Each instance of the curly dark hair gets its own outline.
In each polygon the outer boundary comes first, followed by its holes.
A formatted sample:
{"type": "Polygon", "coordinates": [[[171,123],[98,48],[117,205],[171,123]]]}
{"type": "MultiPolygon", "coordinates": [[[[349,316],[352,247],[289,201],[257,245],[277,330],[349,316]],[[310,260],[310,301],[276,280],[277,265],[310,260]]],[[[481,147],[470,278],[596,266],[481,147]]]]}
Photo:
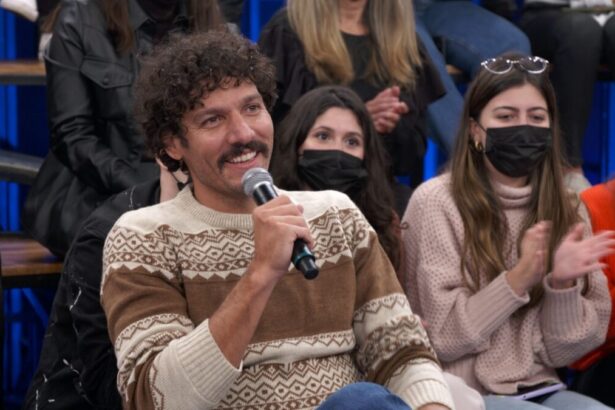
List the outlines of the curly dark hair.
{"type": "Polygon", "coordinates": [[[181,162],[171,158],[165,151],[165,143],[171,138],[179,138],[183,144],[187,143],[182,119],[186,113],[195,109],[208,94],[218,89],[236,86],[245,81],[253,83],[260,93],[267,108],[271,110],[277,97],[276,91],[275,70],[269,59],[260,53],[257,46],[244,37],[225,30],[215,30],[207,32],[173,37],[166,43],[158,47],[144,64],[135,86],[135,115],[142,129],[147,148],[158,157],[171,172],[180,168],[181,162]]]}

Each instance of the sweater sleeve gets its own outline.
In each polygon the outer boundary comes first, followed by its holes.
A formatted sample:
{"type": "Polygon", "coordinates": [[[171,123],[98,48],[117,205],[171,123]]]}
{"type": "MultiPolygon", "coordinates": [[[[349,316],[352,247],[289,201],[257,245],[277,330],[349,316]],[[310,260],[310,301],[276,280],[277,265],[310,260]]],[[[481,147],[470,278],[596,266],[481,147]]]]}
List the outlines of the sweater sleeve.
{"type": "Polygon", "coordinates": [[[357,278],[356,306],[353,321],[353,328],[357,341],[356,362],[369,380],[385,385],[398,395],[412,408],[419,408],[428,403],[438,403],[453,409],[451,396],[426,333],[419,318],[413,314],[396,278],[395,273],[373,230],[365,219],[356,208],[352,207],[343,218],[345,231],[352,250],[357,278]]]}
{"type": "Polygon", "coordinates": [[[529,296],[518,297],[510,287],[503,274],[475,293],[460,272],[463,237],[463,226],[461,218],[450,195],[448,183],[440,177],[421,185],[413,194],[402,221],[408,226],[402,233],[406,251],[406,287],[412,308],[427,322],[432,343],[441,360],[449,362],[467,355],[478,353],[489,349],[489,336],[518,309],[529,301],[529,296]]]}
{"type": "Polygon", "coordinates": [[[167,226],[162,226],[149,233],[138,232],[122,224],[131,213],[125,215],[111,231],[106,241],[103,256],[103,280],[101,290],[101,301],[107,317],[110,337],[114,344],[118,365],[118,388],[124,401],[124,409],[157,409],[212,408],[222,399],[241,372],[227,361],[211,335],[207,320],[195,325],[189,317],[180,277],[174,244],[181,240],[179,235],[167,226]]]}
{"type": "MultiPolygon", "coordinates": [[[[543,282],[545,290],[544,302],[540,314],[540,318],[544,348],[541,353],[542,359],[549,365],[553,367],[560,367],[568,365],[604,342],[608,327],[611,311],[611,301],[608,289],[606,276],[600,270],[589,273],[584,280],[578,280],[576,285],[567,289],[554,289],[549,285],[550,273],[543,282]]],[[[584,238],[591,237],[591,227],[586,209],[582,204],[580,210],[581,215],[586,224],[584,238]]]]}

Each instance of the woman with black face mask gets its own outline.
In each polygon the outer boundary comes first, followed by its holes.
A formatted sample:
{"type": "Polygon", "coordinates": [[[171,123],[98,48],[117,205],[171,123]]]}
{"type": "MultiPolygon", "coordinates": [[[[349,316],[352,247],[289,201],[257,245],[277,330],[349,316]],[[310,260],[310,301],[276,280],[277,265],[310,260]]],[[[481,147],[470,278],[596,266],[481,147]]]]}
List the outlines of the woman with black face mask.
{"type": "Polygon", "coordinates": [[[355,92],[344,86],[327,86],[314,89],[300,98],[277,129],[274,141],[274,149],[270,167],[276,185],[286,190],[322,190],[331,189],[346,193],[357,205],[377,232],[381,244],[397,270],[401,267],[401,242],[399,217],[394,210],[393,177],[387,173],[388,165],[385,152],[373,126],[364,104],[355,92]]]}
{"type": "Polygon", "coordinates": [[[600,259],[614,250],[615,240],[612,230],[592,236],[587,211],[574,194],[566,190],[562,181],[562,160],[560,152],[560,138],[554,93],[548,78],[548,62],[541,58],[510,55],[484,61],[481,70],[466,94],[463,116],[455,151],[448,171],[417,188],[402,219],[409,227],[402,233],[406,247],[406,287],[412,308],[429,323],[428,331],[444,369],[461,377],[471,386],[483,393],[487,409],[606,409],[610,408],[586,396],[564,390],[555,369],[568,365],[604,341],[611,309],[609,294],[600,259]]]}

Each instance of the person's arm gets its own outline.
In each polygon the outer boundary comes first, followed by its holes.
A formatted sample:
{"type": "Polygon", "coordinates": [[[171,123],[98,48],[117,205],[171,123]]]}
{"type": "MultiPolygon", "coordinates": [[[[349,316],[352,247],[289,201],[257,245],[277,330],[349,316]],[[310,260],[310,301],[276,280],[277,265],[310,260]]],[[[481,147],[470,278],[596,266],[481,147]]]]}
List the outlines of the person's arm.
{"type": "MultiPolygon", "coordinates": [[[[109,125],[100,111],[113,109],[120,110],[121,104],[105,97],[119,98],[120,90],[128,96],[132,81],[132,74],[115,61],[101,61],[86,54],[84,41],[104,41],[106,34],[89,26],[85,20],[93,18],[82,13],[86,6],[80,2],[71,1],[64,4],[59,15],[45,61],[47,73],[47,92],[51,139],[51,148],[61,162],[88,184],[103,193],[112,193],[119,192],[139,182],[137,171],[129,162],[116,155],[105,140],[109,125]]],[[[130,117],[130,112],[117,112],[116,117],[130,117]]],[[[125,133],[133,132],[126,128],[125,133]]],[[[107,47],[113,47],[108,42],[107,47]]]]}
{"type": "Polygon", "coordinates": [[[553,271],[547,275],[543,281],[545,292],[543,304],[540,314],[540,319],[543,343],[539,352],[542,359],[552,367],[566,366],[586,353],[604,342],[609,322],[611,310],[611,302],[606,279],[599,262],[606,254],[612,253],[615,242],[612,238],[612,233],[604,232],[592,236],[586,209],[581,205],[581,214],[586,223],[572,228],[570,233],[563,239],[555,253],[553,271]]]}
{"type": "Polygon", "coordinates": [[[348,243],[352,249],[356,278],[356,304],[353,319],[353,329],[357,342],[356,362],[368,380],[384,385],[400,397],[413,409],[451,409],[453,405],[449,390],[420,319],[413,314],[400,286],[393,268],[378,241],[377,236],[359,210],[349,203],[342,220],[348,243]]]}
{"type": "Polygon", "coordinates": [[[450,195],[447,182],[441,177],[420,186],[412,196],[402,222],[408,226],[402,233],[406,251],[406,287],[412,308],[429,324],[430,337],[440,359],[447,362],[488,349],[490,335],[518,309],[529,301],[529,295],[518,296],[507,282],[505,274],[501,274],[477,292],[472,291],[460,272],[463,241],[463,227],[460,216],[450,195]]]}
{"type": "MultiPolygon", "coordinates": [[[[293,241],[299,237],[311,243],[310,234],[299,207],[291,203],[288,197],[282,196],[257,208],[253,213],[255,246],[253,259],[248,268],[218,308],[200,324],[192,322],[184,294],[181,263],[177,258],[177,248],[184,241],[181,234],[163,226],[156,227],[153,233],[145,233],[128,227],[131,221],[120,220],[112,230],[106,242],[104,256],[105,272],[102,288],[102,304],[108,319],[110,332],[118,358],[118,386],[127,408],[147,408],[155,402],[164,402],[164,408],[212,408],[223,398],[240,373],[242,357],[253,335],[271,291],[281,276],[287,273],[293,241]]],[[[152,214],[144,223],[158,219],[152,214]]]]}

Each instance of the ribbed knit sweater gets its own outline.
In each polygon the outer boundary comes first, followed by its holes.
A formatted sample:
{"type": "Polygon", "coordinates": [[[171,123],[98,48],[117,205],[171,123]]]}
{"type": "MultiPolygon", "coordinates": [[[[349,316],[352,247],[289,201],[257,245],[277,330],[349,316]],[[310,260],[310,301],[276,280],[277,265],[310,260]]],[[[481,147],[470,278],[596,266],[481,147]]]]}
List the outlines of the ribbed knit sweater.
{"type": "MultiPolygon", "coordinates": [[[[449,173],[423,183],[412,196],[403,220],[409,227],[403,233],[406,250],[406,273],[408,294],[412,309],[426,321],[429,335],[444,369],[464,379],[470,385],[483,393],[512,394],[521,386],[529,386],[558,379],[554,369],[569,364],[604,341],[611,305],[604,275],[601,271],[589,273],[587,281],[578,280],[576,286],[561,290],[551,288],[546,276],[542,283],[546,291],[537,306],[521,308],[529,302],[529,295],[518,296],[509,285],[504,272],[476,292],[469,289],[460,273],[460,255],[464,240],[463,222],[451,194],[449,173]],[[582,288],[586,281],[587,289],[582,288]]],[[[511,249],[505,257],[506,268],[511,269],[518,261],[516,242],[521,233],[523,219],[527,212],[532,187],[513,188],[492,182],[502,206],[508,227],[505,249],[511,249]]],[[[487,283],[487,278],[483,275],[480,282],[487,283]]],[[[592,234],[588,226],[586,235],[592,234]]]]}
{"type": "Polygon", "coordinates": [[[452,408],[451,398],[421,322],[411,311],[386,255],[377,241],[377,236],[360,212],[345,195],[332,191],[286,193],[301,205],[315,242],[314,252],[321,271],[316,279],[308,282],[293,266],[275,287],[239,369],[233,367],[226,359],[209,331],[208,320],[246,271],[254,252],[252,219],[250,214],[225,214],[207,208],[197,202],[189,186],[171,201],[125,214],[112,229],[105,244],[102,291],[101,297],[118,361],[118,387],[128,409],[177,409],[242,408],[295,409],[314,408],[333,392],[346,384],[365,379],[383,383],[415,409],[432,401],[452,408]]]}

